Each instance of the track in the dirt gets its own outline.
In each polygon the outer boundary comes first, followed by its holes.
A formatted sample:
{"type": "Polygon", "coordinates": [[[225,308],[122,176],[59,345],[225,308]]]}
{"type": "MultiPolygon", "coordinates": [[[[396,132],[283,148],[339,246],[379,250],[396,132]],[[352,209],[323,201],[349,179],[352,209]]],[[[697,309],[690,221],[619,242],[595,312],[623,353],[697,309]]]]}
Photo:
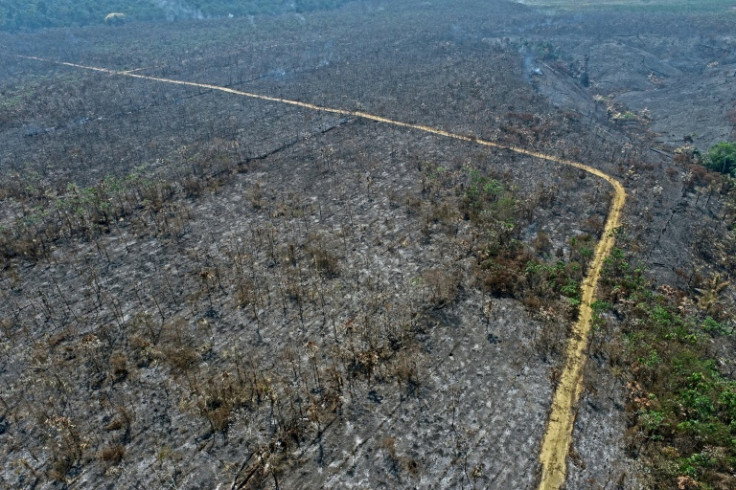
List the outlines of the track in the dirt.
{"type": "Polygon", "coordinates": [[[592,317],[592,306],[604,261],[609,255],[614,246],[616,229],[620,226],[622,212],[626,199],[625,189],[617,179],[589,165],[522,148],[467,136],[428,126],[403,122],[363,112],[325,107],[299,101],[258,94],[210,84],[186,81],[143,75],[134,70],[120,71],[34,57],[21,56],[23,58],[115,75],[171,84],[203,88],[270,102],[285,104],[322,112],[360,118],[399,127],[421,131],[440,136],[505,150],[560,164],[577,168],[603,179],[613,187],[614,193],[602,236],[596,247],[593,259],[581,286],[582,297],[577,321],[573,328],[566,350],[565,364],[554,396],[547,426],[540,452],[540,463],[542,467],[542,474],[539,486],[540,490],[552,490],[561,488],[565,484],[566,468],[566,459],[572,440],[572,433],[577,404],[582,390],[582,374],[585,363],[592,317]]]}

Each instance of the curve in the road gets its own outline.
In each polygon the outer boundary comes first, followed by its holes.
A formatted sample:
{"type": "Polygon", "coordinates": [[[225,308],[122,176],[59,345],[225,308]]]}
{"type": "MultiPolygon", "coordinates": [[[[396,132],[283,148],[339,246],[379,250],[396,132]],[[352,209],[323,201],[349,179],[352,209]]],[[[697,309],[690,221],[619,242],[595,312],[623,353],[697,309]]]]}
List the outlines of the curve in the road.
{"type": "Polygon", "coordinates": [[[178,85],[196,87],[328,113],[360,118],[394,126],[421,131],[440,136],[505,150],[580,169],[604,180],[612,186],[614,193],[602,236],[596,247],[593,259],[581,286],[582,294],[578,320],[574,326],[566,350],[565,364],[553,399],[546,431],[541,445],[540,458],[542,471],[539,490],[555,490],[564,486],[566,473],[566,458],[572,442],[572,433],[577,404],[582,390],[582,381],[593,311],[592,307],[604,261],[613,249],[616,231],[621,222],[622,211],[626,200],[626,193],[622,184],[615,178],[592,166],[566,159],[526,149],[463,135],[428,126],[399,121],[364,112],[326,107],[299,101],[258,94],[210,84],[179,80],[140,74],[135,70],[120,71],[35,57],[23,56],[23,58],[115,75],[178,85]]]}

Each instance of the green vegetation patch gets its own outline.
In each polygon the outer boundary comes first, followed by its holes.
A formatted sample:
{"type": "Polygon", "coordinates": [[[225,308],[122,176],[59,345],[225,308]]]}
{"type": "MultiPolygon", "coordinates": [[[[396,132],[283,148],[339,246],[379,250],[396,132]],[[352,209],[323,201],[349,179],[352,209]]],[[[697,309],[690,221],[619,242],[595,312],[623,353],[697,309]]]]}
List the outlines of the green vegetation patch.
{"type": "Polygon", "coordinates": [[[672,288],[664,286],[655,291],[643,274],[643,268],[632,266],[626,259],[622,250],[617,249],[606,262],[603,283],[608,299],[612,301],[619,314],[623,314],[622,339],[612,351],[612,357],[624,366],[632,366],[628,373],[630,427],[627,434],[631,452],[644,456],[652,470],[651,477],[656,488],[675,488],[684,484],[691,485],[682,488],[734,488],[736,463],[736,382],[729,374],[719,371],[719,363],[712,346],[734,335],[731,320],[716,299],[725,285],[717,276],[699,289],[701,300],[695,303],[672,288]]]}
{"type": "Polygon", "coordinates": [[[705,166],[711,170],[730,175],[736,176],[736,142],[721,142],[710,148],[704,161],[705,166]]]}

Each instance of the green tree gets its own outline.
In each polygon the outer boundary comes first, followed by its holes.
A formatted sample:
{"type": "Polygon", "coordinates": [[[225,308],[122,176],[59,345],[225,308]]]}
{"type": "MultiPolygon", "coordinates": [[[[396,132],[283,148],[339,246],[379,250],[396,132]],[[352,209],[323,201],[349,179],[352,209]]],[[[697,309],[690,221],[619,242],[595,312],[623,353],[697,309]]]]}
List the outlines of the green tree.
{"type": "Polygon", "coordinates": [[[705,160],[705,164],[709,169],[726,174],[730,174],[736,176],[736,142],[722,142],[711,147],[705,160]]]}

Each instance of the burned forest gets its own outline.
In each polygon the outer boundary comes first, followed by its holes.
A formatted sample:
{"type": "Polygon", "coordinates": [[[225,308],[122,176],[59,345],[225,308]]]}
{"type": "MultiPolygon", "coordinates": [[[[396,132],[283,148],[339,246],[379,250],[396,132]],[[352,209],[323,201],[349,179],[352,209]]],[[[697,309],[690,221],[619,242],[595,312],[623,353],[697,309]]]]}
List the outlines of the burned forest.
{"type": "Polygon", "coordinates": [[[297,2],[137,1],[126,3],[0,2],[0,487],[24,489],[174,488],[178,489],[419,488],[556,489],[736,489],[736,95],[736,1],[599,0],[485,0],[314,0],[297,2]]]}

